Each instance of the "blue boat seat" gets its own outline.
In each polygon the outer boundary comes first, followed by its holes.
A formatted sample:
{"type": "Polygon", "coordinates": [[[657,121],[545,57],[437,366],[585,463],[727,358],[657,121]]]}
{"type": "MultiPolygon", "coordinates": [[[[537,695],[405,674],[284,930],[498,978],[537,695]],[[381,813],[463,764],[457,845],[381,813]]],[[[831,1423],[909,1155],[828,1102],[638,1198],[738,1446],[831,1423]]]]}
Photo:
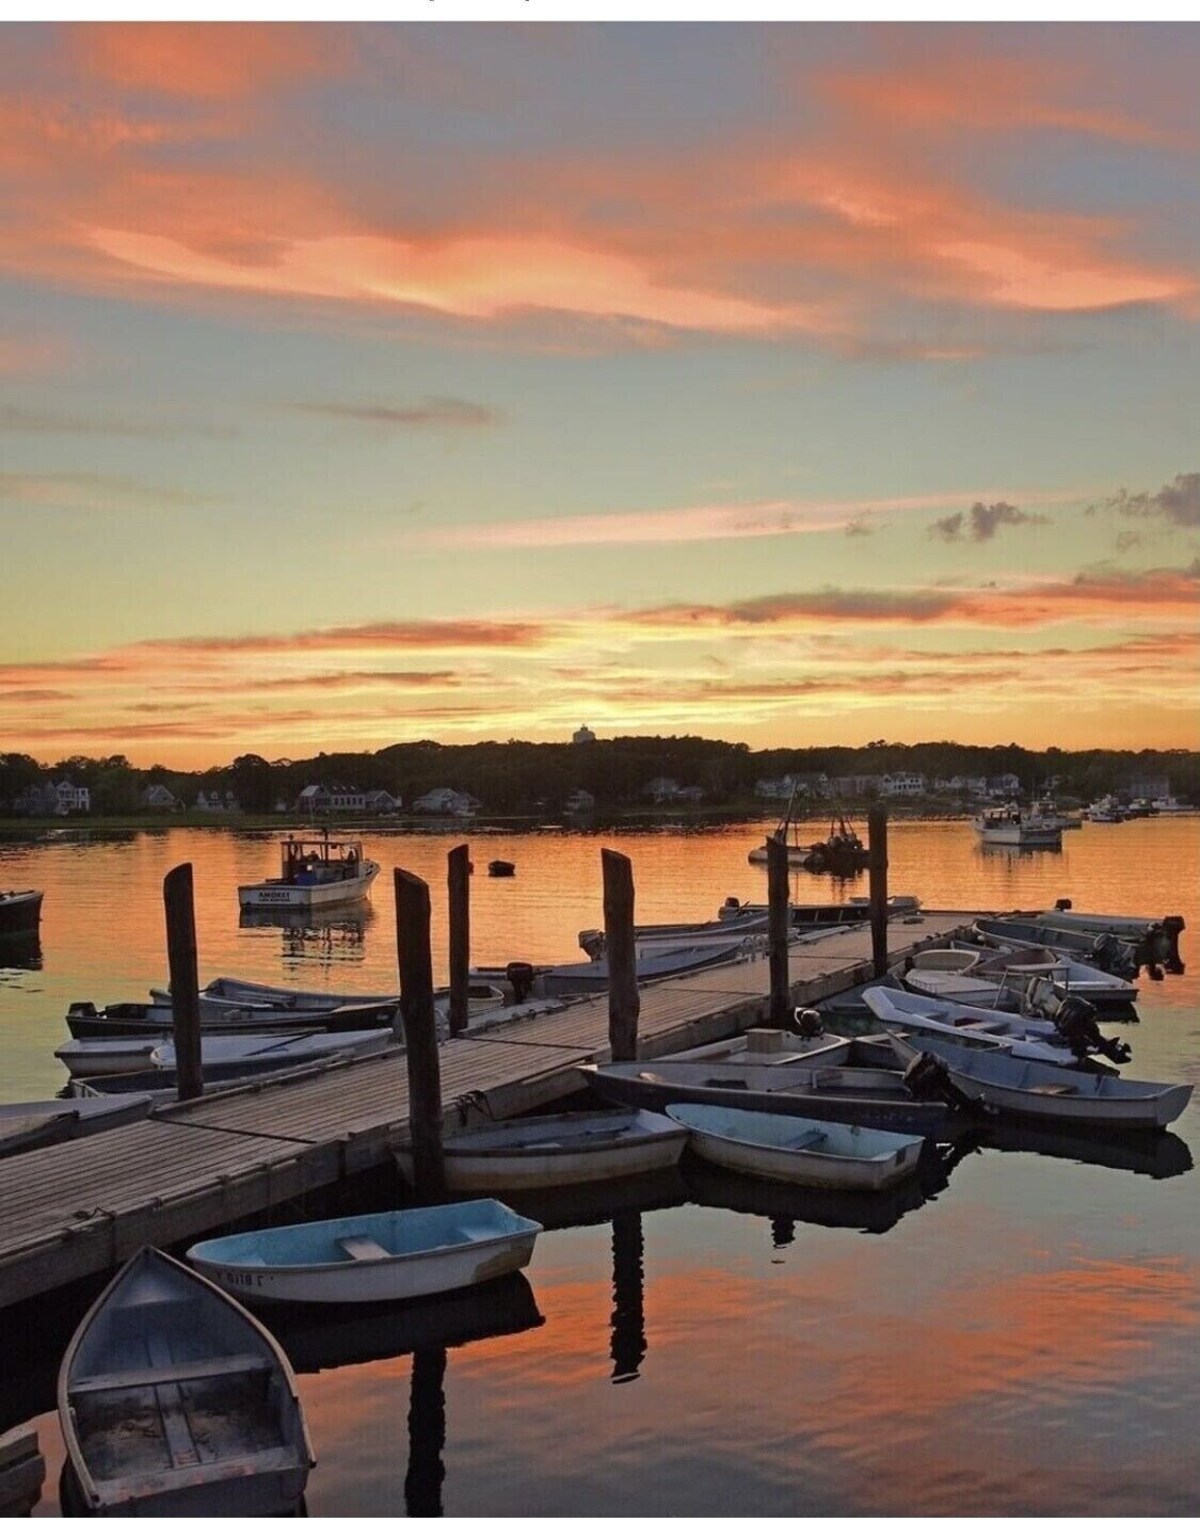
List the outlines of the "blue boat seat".
{"type": "Polygon", "coordinates": [[[362,1235],[343,1236],[337,1240],[338,1247],[351,1259],[361,1261],[393,1258],[391,1253],[368,1236],[362,1235]]]}
{"type": "Polygon", "coordinates": [[[76,1394],[155,1386],[182,1381],[192,1381],[269,1369],[271,1364],[262,1355],[247,1353],[228,1357],[191,1362],[181,1361],[153,1365],[146,1364],[119,1371],[108,1372],[82,1377],[69,1383],[69,1393],[76,1394]]]}

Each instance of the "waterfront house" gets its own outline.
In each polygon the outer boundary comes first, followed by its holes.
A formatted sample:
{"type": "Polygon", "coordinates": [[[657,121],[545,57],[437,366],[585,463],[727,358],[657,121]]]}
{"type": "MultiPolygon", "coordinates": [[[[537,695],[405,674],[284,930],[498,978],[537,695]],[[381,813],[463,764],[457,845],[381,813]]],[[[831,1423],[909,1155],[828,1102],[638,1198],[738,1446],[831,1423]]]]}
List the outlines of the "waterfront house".
{"type": "Polygon", "coordinates": [[[884,773],[880,778],[878,789],[880,797],[923,797],[926,793],[926,783],[924,775],[907,771],[884,773]]]}
{"type": "Polygon", "coordinates": [[[366,793],[364,799],[366,812],[377,815],[387,815],[400,810],[402,803],[402,798],[395,796],[383,789],[376,789],[366,793]]]}
{"type": "Polygon", "coordinates": [[[564,811],[570,814],[583,814],[592,811],[595,806],[595,797],[585,789],[576,789],[567,798],[564,804],[564,811]]]}
{"type": "Polygon", "coordinates": [[[156,812],[170,813],[180,809],[180,803],[174,794],[165,786],[160,783],[155,783],[144,788],[139,795],[139,804],[145,809],[156,812]]]}
{"type": "Polygon", "coordinates": [[[55,811],[57,815],[64,816],[74,813],[90,813],[90,789],[75,786],[68,780],[64,780],[54,787],[56,799],[55,811]]]}
{"type": "Polygon", "coordinates": [[[447,787],[439,787],[415,799],[412,804],[412,811],[419,813],[454,816],[473,816],[475,812],[483,803],[467,792],[459,792],[447,787]]]}

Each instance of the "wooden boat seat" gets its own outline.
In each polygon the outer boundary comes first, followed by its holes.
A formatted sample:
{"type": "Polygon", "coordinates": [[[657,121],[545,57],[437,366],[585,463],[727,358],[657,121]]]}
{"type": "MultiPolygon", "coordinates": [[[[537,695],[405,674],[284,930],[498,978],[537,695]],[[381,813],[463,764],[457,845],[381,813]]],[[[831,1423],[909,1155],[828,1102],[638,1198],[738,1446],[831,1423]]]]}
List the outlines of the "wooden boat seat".
{"type": "Polygon", "coordinates": [[[790,1150],[799,1151],[813,1148],[826,1141],[826,1134],[815,1130],[811,1130],[789,1142],[787,1146],[790,1150]]]}
{"type": "Polygon", "coordinates": [[[256,1371],[270,1371],[271,1363],[253,1352],[228,1357],[190,1362],[165,1362],[159,1365],[146,1364],[123,1370],[82,1377],[70,1383],[70,1394],[85,1394],[129,1388],[154,1387],[182,1380],[192,1381],[256,1371]]]}
{"type": "Polygon", "coordinates": [[[393,1258],[391,1253],[368,1236],[362,1235],[352,1235],[339,1238],[337,1242],[338,1246],[350,1259],[361,1261],[393,1258]]]}

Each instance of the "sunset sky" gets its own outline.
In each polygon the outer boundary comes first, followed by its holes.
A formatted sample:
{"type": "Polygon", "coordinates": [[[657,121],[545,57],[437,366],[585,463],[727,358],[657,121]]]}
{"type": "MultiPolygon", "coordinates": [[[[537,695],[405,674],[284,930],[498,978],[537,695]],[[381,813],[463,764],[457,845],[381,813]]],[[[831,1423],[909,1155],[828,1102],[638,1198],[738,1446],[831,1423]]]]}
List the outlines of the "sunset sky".
{"type": "Polygon", "coordinates": [[[939,739],[1074,748],[1200,747],[1200,25],[450,24],[339,25],[5,24],[0,35],[0,483],[6,551],[0,567],[0,749],[49,761],[74,752],[198,769],[248,751],[291,758],[417,739],[563,741],[584,721],[599,735],[697,733],[764,747],[939,739]]]}

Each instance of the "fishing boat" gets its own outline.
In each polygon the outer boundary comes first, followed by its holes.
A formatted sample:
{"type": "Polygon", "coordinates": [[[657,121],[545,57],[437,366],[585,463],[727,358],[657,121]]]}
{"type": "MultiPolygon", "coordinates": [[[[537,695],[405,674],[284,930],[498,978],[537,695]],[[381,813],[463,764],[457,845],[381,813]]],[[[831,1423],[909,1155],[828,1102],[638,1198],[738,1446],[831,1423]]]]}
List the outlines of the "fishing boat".
{"type": "Polygon", "coordinates": [[[954,1000],[928,997],[885,986],[868,986],[862,992],[862,1001],[876,1018],[885,1024],[928,1036],[992,1048],[1001,1046],[1015,1056],[1069,1067],[1086,1061],[1092,1054],[1109,1057],[1114,1062],[1124,1063],[1132,1056],[1129,1048],[1117,1038],[1104,1038],[1095,1027],[1092,1007],[1079,1000],[1061,1004],[1054,1018],[1034,1017],[990,1009],[973,1002],[966,1006],[954,1000]]]}
{"type": "Polygon", "coordinates": [[[878,1191],[915,1175],[925,1140],[921,1137],[838,1123],[713,1105],[670,1103],[665,1113],[688,1131],[690,1148],[700,1157],[726,1169],[766,1179],[849,1190],[878,1191]]]}
{"type": "Polygon", "coordinates": [[[492,1198],[474,1201],[337,1218],[305,1224],[251,1231],[202,1242],[188,1250],[188,1261],[216,1284],[235,1295],[276,1302],[352,1304],[409,1298],[455,1291],[523,1268],[530,1260],[541,1226],[492,1198]]]}
{"type": "MultiPolygon", "coordinates": [[[[373,1055],[397,1044],[394,1032],[386,1028],[365,1031],[341,1032],[306,1031],[289,1035],[264,1034],[201,1036],[201,1065],[205,1080],[239,1079],[253,1073],[271,1072],[328,1057],[357,1058],[373,1055]]],[[[161,1035],[71,1040],[54,1051],[72,1078],[111,1074],[122,1075],[148,1069],[175,1074],[177,1063],[173,1037],[161,1035]]]]}
{"type": "Polygon", "coordinates": [[[355,840],[332,841],[326,831],[321,839],[313,841],[289,837],[281,842],[281,874],[257,884],[238,886],[239,907],[243,908],[304,910],[363,898],[380,870],[378,863],[364,857],[361,843],[355,840]]]}
{"type": "MultiPolygon", "coordinates": [[[[581,1184],[638,1175],[677,1164],[687,1135],[667,1117],[643,1110],[620,1110],[611,1112],[577,1112],[535,1117],[453,1135],[445,1140],[443,1150],[446,1186],[453,1191],[505,1191],[581,1184]]],[[[412,1180],[412,1155],[404,1150],[396,1158],[405,1179],[412,1180]]]]}
{"type": "Polygon", "coordinates": [[[67,1348],[58,1376],[58,1408],[67,1460],[69,1514],[121,1517],[291,1516],[297,1511],[314,1458],[292,1369],[272,1335],[240,1305],[214,1285],[158,1250],[144,1249],[128,1262],[88,1311],[67,1348]]]}
{"type": "Polygon", "coordinates": [[[903,1041],[893,1034],[898,1051],[910,1064],[923,1058],[943,1067],[957,1088],[997,1113],[1056,1123],[1100,1124],[1114,1132],[1164,1128],[1180,1116],[1191,1098],[1192,1084],[1168,1084],[1131,1080],[1111,1073],[1094,1074],[1018,1057],[1000,1047],[986,1050],[941,1038],[936,1043],[903,1041]]]}
{"type": "Polygon", "coordinates": [[[983,845],[1035,849],[1060,850],[1062,845],[1062,827],[1056,819],[1047,818],[1030,811],[1022,811],[1015,802],[1003,806],[988,808],[978,817],[973,819],[972,824],[983,845]]]}
{"type": "Polygon", "coordinates": [[[40,890],[28,889],[24,890],[10,890],[0,892],[0,935],[7,936],[25,935],[37,933],[40,922],[40,913],[44,895],[40,890]]]}
{"type": "Polygon", "coordinates": [[[591,1088],[607,1102],[662,1111],[671,1103],[709,1104],[912,1132],[924,1136],[944,1136],[970,1120],[971,1108],[967,1097],[957,1094],[947,1075],[936,1086],[930,1078],[915,1091],[899,1068],[868,1068],[844,1066],[826,1059],[776,1064],[728,1064],[680,1061],[665,1058],[582,1066],[579,1070],[591,1088]],[[955,1105],[939,1097],[949,1093],[955,1105]]]}
{"type": "MultiPolygon", "coordinates": [[[[794,812],[796,793],[794,788],[784,815],[773,834],[774,841],[786,846],[788,866],[806,869],[815,873],[827,872],[845,876],[857,874],[866,868],[870,857],[867,850],[841,811],[831,815],[829,836],[824,841],[801,843],[797,819],[794,812]]],[[[769,842],[750,850],[748,857],[751,864],[766,865],[769,858],[769,842]]]]}

